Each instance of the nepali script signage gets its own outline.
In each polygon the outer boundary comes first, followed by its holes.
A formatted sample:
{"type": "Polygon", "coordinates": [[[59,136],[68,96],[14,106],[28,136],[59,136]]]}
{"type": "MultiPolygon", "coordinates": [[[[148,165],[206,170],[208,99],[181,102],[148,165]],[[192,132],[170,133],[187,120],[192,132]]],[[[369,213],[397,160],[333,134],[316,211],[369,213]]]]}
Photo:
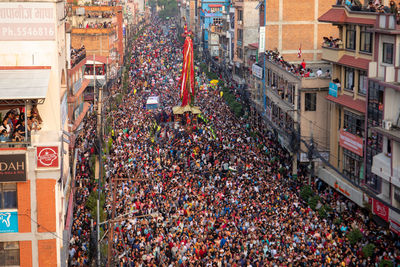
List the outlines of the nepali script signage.
{"type": "Polygon", "coordinates": [[[351,151],[356,154],[362,157],[363,155],[363,139],[350,133],[345,131],[342,128],[340,131],[340,146],[351,151]]]}
{"type": "Polygon", "coordinates": [[[40,41],[55,40],[55,17],[56,15],[54,5],[53,3],[5,2],[0,2],[0,41],[40,41]]]}
{"type": "Polygon", "coordinates": [[[17,211],[2,211],[4,212],[0,212],[0,233],[13,233],[18,232],[18,215],[17,211]]]}
{"type": "Polygon", "coordinates": [[[26,181],[26,159],[25,154],[3,154],[5,155],[0,155],[0,182],[7,182],[26,181]]]}
{"type": "Polygon", "coordinates": [[[260,79],[264,78],[263,77],[263,68],[259,66],[255,63],[252,66],[252,72],[254,76],[260,79]]]}

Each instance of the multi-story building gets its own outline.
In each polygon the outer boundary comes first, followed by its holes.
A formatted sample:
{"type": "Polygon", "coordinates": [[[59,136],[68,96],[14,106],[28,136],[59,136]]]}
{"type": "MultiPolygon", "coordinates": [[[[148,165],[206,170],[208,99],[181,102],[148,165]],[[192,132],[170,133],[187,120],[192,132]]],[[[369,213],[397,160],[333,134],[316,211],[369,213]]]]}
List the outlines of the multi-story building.
{"type": "Polygon", "coordinates": [[[208,50],[212,56],[219,56],[219,34],[215,32],[217,29],[213,28],[214,32],[212,34],[211,27],[214,26],[222,26],[223,22],[227,17],[227,11],[229,7],[229,1],[225,0],[211,0],[207,1],[202,1],[200,11],[200,21],[202,33],[202,45],[203,49],[208,50]]]}
{"type": "Polygon", "coordinates": [[[237,82],[241,84],[245,84],[246,70],[246,53],[245,48],[250,44],[258,42],[259,20],[259,13],[256,8],[259,3],[258,1],[246,0],[236,0],[232,2],[235,9],[235,13],[234,18],[235,22],[234,45],[235,45],[234,52],[234,58],[233,79],[237,82]]]}
{"type": "Polygon", "coordinates": [[[260,19],[260,26],[264,28],[262,34],[265,40],[265,50],[278,50],[285,59],[290,62],[300,61],[303,59],[308,62],[321,62],[321,41],[323,37],[337,36],[337,30],[334,26],[317,21],[320,16],[330,9],[332,4],[336,3],[336,0],[315,0],[307,1],[307,4],[301,1],[264,0],[260,2],[258,7],[260,19]],[[299,60],[298,53],[300,47],[302,52],[302,56],[299,60]],[[264,6],[266,6],[266,12],[264,6]]]}
{"type": "MultiPolygon", "coordinates": [[[[295,71],[286,68],[288,63],[268,54],[266,57],[265,61],[266,78],[266,88],[265,99],[261,84],[256,85],[255,90],[251,90],[253,103],[252,112],[258,115],[252,114],[253,123],[259,126],[260,129],[267,128],[274,132],[282,146],[286,148],[294,157],[294,161],[293,174],[297,175],[297,162],[302,163],[309,163],[308,148],[305,144],[309,145],[313,143],[314,149],[327,158],[329,157],[329,135],[327,118],[328,114],[325,97],[328,95],[328,91],[330,78],[324,75],[331,69],[330,64],[316,64],[309,67],[313,74],[301,75],[295,71]],[[300,138],[304,141],[300,143],[300,138]]],[[[253,65],[253,75],[259,79],[263,79],[263,68],[257,65],[253,65]]]]}
{"type": "Polygon", "coordinates": [[[330,40],[325,39],[322,50],[323,50],[322,58],[332,63],[332,80],[327,98],[329,107],[330,151],[330,167],[327,166],[319,170],[319,177],[330,185],[343,189],[347,196],[360,206],[364,206],[365,199],[360,188],[365,182],[365,164],[364,160],[365,152],[366,129],[365,120],[367,103],[366,99],[368,84],[368,67],[373,58],[373,53],[376,53],[374,45],[375,40],[372,30],[375,24],[377,13],[371,12],[353,11],[341,4],[333,7],[319,18],[319,22],[329,22],[337,26],[339,30],[339,35],[334,37],[330,40]]]}
{"type": "Polygon", "coordinates": [[[67,91],[67,83],[65,25],[65,6],[63,1],[50,1],[44,0],[39,2],[25,1],[0,1],[0,111],[2,119],[8,118],[1,132],[0,155],[0,235],[1,265],[12,266],[60,266],[62,262],[66,263],[68,248],[68,236],[63,234],[67,211],[66,199],[68,199],[70,179],[68,154],[67,91]]]}
{"type": "Polygon", "coordinates": [[[96,80],[100,82],[99,86],[104,86],[106,73],[109,79],[113,79],[117,77],[123,64],[124,51],[123,46],[123,21],[122,6],[72,6],[72,11],[69,18],[71,26],[71,47],[76,48],[85,47],[88,60],[86,70],[87,79],[91,79],[90,90],[93,90],[94,80],[94,65],[98,66],[98,70],[96,80]]]}
{"type": "Polygon", "coordinates": [[[400,60],[399,62],[400,51],[396,48],[400,45],[399,36],[400,25],[396,22],[396,16],[392,14],[377,14],[374,26],[370,34],[374,34],[373,43],[372,43],[375,48],[373,52],[373,60],[369,63],[367,100],[366,131],[365,147],[364,149],[366,170],[365,185],[377,198],[371,198],[373,212],[386,221],[390,223],[390,228],[396,233],[400,234],[400,84],[400,60]]]}

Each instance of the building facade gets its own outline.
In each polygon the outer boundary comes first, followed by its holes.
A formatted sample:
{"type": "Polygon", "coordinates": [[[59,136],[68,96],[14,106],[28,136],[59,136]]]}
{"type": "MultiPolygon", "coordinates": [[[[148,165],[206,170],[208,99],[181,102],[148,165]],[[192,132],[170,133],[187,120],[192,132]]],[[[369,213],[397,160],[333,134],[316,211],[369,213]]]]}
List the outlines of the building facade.
{"type": "Polygon", "coordinates": [[[332,5],[336,3],[336,0],[311,0],[306,2],[298,1],[266,0],[260,2],[259,8],[260,20],[260,26],[265,27],[264,36],[266,50],[278,50],[285,59],[290,62],[301,61],[303,59],[309,62],[320,62],[322,53],[321,46],[321,41],[324,37],[337,36],[337,29],[332,25],[319,22],[318,18],[330,9],[332,5]],[[302,51],[302,58],[299,60],[297,55],[300,47],[302,51]],[[264,6],[267,7],[265,12],[264,6]]]}
{"type": "Polygon", "coordinates": [[[14,2],[0,1],[0,60],[1,64],[0,69],[0,112],[3,119],[7,117],[8,125],[1,133],[0,154],[0,215],[2,219],[0,223],[0,248],[4,265],[21,266],[59,266],[65,261],[68,250],[68,237],[64,232],[67,209],[67,201],[71,178],[69,170],[68,151],[68,126],[67,121],[68,107],[66,98],[67,90],[66,68],[65,11],[64,1],[48,1],[37,2],[14,2]]]}

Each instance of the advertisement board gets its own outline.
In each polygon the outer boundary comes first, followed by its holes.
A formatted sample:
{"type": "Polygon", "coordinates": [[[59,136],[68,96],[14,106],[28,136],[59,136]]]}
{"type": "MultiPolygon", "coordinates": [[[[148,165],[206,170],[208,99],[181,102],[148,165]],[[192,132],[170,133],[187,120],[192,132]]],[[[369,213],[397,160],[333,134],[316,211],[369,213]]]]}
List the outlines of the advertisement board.
{"type": "Polygon", "coordinates": [[[39,40],[43,41],[48,40],[55,40],[55,4],[51,3],[41,3],[19,2],[0,2],[0,41],[30,41],[39,40]]]}
{"type": "Polygon", "coordinates": [[[336,83],[330,82],[329,85],[329,95],[330,95],[337,98],[338,92],[338,87],[336,83]]]}
{"type": "Polygon", "coordinates": [[[373,213],[377,215],[383,219],[387,222],[388,222],[389,218],[389,208],[379,201],[375,199],[373,199],[373,213]]]}
{"type": "Polygon", "coordinates": [[[58,147],[56,146],[49,146],[47,147],[37,147],[37,167],[40,168],[58,168],[59,166],[59,162],[58,147]]]}
{"type": "Polygon", "coordinates": [[[255,63],[252,66],[252,72],[254,76],[260,79],[264,78],[263,77],[263,68],[262,68],[255,63]]]}
{"type": "Polygon", "coordinates": [[[3,154],[5,155],[0,155],[0,182],[7,182],[26,181],[26,158],[25,154],[3,154]]]}
{"type": "Polygon", "coordinates": [[[341,129],[340,132],[339,142],[341,147],[345,148],[362,157],[363,155],[363,139],[360,137],[354,135],[341,129]]]}
{"type": "Polygon", "coordinates": [[[0,212],[0,233],[13,233],[18,232],[18,212],[16,211],[2,211],[4,212],[0,212]]]}

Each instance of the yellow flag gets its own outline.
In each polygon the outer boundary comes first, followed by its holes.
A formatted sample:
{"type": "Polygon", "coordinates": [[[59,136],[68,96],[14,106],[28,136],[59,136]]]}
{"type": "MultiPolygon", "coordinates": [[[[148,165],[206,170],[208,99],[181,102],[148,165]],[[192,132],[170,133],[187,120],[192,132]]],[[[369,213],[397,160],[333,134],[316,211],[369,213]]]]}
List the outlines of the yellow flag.
{"type": "Polygon", "coordinates": [[[223,91],[220,91],[220,96],[222,99],[223,95],[223,91]]]}
{"type": "Polygon", "coordinates": [[[136,94],[137,90],[135,88],[134,90],[134,94],[136,94]]]}

